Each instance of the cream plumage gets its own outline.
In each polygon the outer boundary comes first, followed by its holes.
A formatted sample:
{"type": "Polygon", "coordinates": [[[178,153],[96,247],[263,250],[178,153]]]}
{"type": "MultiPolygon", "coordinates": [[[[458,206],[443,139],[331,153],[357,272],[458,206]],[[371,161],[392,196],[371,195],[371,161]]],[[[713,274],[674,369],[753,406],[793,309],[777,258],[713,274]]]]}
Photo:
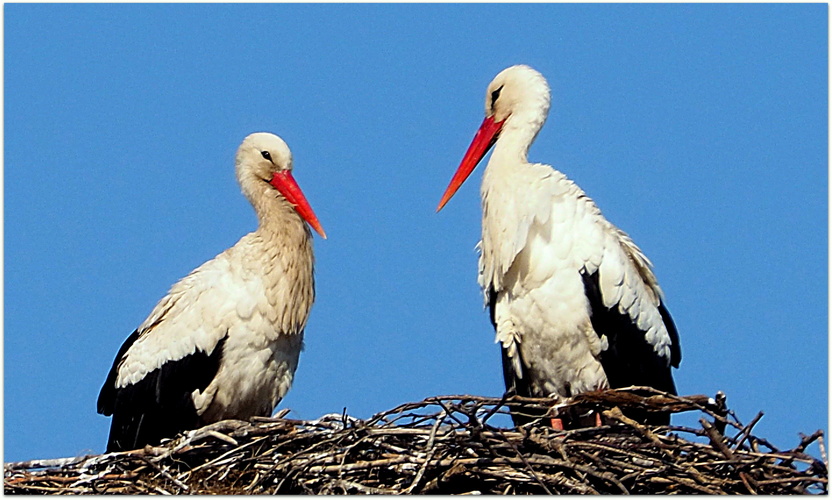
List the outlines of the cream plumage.
{"type": "Polygon", "coordinates": [[[236,155],[236,173],[243,192],[252,204],[259,218],[259,228],[213,259],[203,264],[175,284],[121,348],[98,398],[98,413],[113,416],[107,450],[116,451],[154,444],[181,431],[228,418],[246,419],[256,415],[267,417],[290,388],[303,342],[303,332],[314,298],[312,235],[304,220],[325,237],[320,224],[292,176],[292,156],[283,139],[269,133],[256,133],[245,138],[236,155]]]}
{"type": "MultiPolygon", "coordinates": [[[[676,393],[670,367],[678,367],[681,357],[678,334],[663,301],[663,295],[651,268],[652,264],[628,236],[605,219],[593,201],[565,175],[547,165],[527,162],[527,150],[546,120],[550,102],[549,86],[542,75],[528,66],[517,65],[500,72],[487,88],[485,105],[486,117],[439,205],[440,210],[493,145],[493,152],[484,173],[481,190],[483,215],[478,280],[483,291],[503,354],[503,369],[507,389],[526,396],[568,396],[601,388],[641,385],[676,393]]],[[[666,416],[648,420],[663,422],[666,416]]],[[[515,415],[518,424],[526,420],[515,415]]]]}

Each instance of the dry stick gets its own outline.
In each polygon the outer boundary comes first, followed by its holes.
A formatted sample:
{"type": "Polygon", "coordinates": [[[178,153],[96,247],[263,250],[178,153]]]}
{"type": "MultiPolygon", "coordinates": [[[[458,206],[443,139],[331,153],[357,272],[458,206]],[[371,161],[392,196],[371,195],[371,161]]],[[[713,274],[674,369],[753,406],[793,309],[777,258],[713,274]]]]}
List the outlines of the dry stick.
{"type": "Polygon", "coordinates": [[[444,410],[445,414],[453,420],[462,427],[465,428],[466,424],[467,423],[463,422],[453,415],[457,413],[448,408],[440,399],[435,402],[444,410]]]}
{"type": "Polygon", "coordinates": [[[71,483],[79,479],[77,476],[63,477],[65,476],[57,476],[47,475],[45,476],[41,476],[33,477],[27,476],[16,478],[6,480],[6,483],[15,485],[20,483],[33,482],[41,482],[52,481],[62,483],[71,483]]]}
{"type": "Polygon", "coordinates": [[[45,492],[54,492],[54,494],[61,494],[65,492],[70,492],[87,493],[83,490],[71,490],[66,488],[60,487],[40,486],[32,485],[27,487],[27,490],[32,490],[40,492],[40,491],[45,492]]]}
{"type": "MultiPolygon", "coordinates": [[[[675,477],[671,480],[667,480],[673,483],[678,483],[696,491],[710,495],[715,495],[723,493],[721,489],[719,490],[715,490],[707,486],[701,485],[690,479],[685,478],[681,477],[675,477]]],[[[653,481],[658,478],[651,478],[652,482],[653,481]]]]}
{"type": "Polygon", "coordinates": [[[748,491],[753,495],[758,495],[757,489],[751,485],[756,483],[758,487],[759,485],[755,481],[744,472],[739,472],[739,476],[742,482],[748,491]]]}
{"type": "Polygon", "coordinates": [[[334,486],[338,486],[344,488],[345,492],[349,488],[353,488],[361,492],[366,494],[379,495],[384,495],[395,494],[395,491],[381,488],[377,488],[364,485],[363,484],[345,480],[338,480],[333,483],[334,486]]]}
{"type": "MultiPolygon", "coordinates": [[[[600,456],[601,450],[595,453],[591,453],[578,449],[580,455],[592,461],[599,466],[603,468],[605,473],[612,471],[619,474],[626,472],[628,469],[634,471],[627,474],[623,477],[629,477],[635,475],[642,474],[649,471],[646,467],[634,464],[633,462],[626,462],[614,459],[608,456],[600,456]]],[[[623,486],[623,478],[619,480],[623,486]]]]}
{"type": "Polygon", "coordinates": [[[255,444],[260,442],[263,438],[253,440],[230,450],[211,460],[186,471],[179,475],[179,479],[205,468],[215,465],[230,456],[240,452],[242,450],[255,444]]]}
{"type": "Polygon", "coordinates": [[[565,459],[562,461],[554,460],[548,457],[544,458],[540,457],[532,457],[530,461],[522,457],[524,464],[533,463],[544,465],[556,466],[571,470],[579,471],[602,480],[613,484],[618,487],[621,492],[626,494],[630,493],[627,489],[618,479],[611,475],[604,472],[600,472],[593,468],[585,465],[576,463],[568,459],[565,454],[565,450],[561,450],[561,454],[565,459]]]}
{"type": "Polygon", "coordinates": [[[40,460],[30,460],[30,461],[7,463],[5,466],[7,470],[26,469],[24,470],[43,468],[66,467],[83,462],[92,458],[99,458],[96,456],[91,456],[88,455],[80,457],[75,457],[40,460]]]}
{"type": "Polygon", "coordinates": [[[825,478],[820,478],[808,476],[802,476],[804,477],[781,478],[766,480],[758,481],[758,484],[762,485],[775,484],[794,482],[799,482],[820,483],[827,484],[829,481],[825,478]]]}
{"type": "MultiPolygon", "coordinates": [[[[708,434],[708,438],[711,440],[711,444],[721,452],[729,461],[734,461],[734,454],[728,446],[726,446],[721,434],[706,420],[700,417],[699,422],[708,434]]],[[[758,488],[760,483],[755,480],[743,471],[739,471],[739,475],[740,479],[745,486],[749,493],[753,495],[757,494],[756,488],[758,488]]]]}
{"type": "Polygon", "coordinates": [[[696,409],[722,422],[735,426],[733,422],[728,421],[726,417],[717,413],[719,406],[710,398],[704,395],[698,395],[683,397],[668,393],[646,386],[633,386],[619,390],[597,391],[577,395],[571,399],[575,402],[593,402],[612,407],[624,404],[632,406],[636,402],[642,402],[636,406],[643,408],[647,406],[655,411],[662,412],[670,411],[675,412],[685,411],[696,409]],[[651,398],[659,397],[665,400],[673,401],[673,404],[655,405],[651,398]],[[642,393],[651,393],[655,395],[646,398],[630,391],[636,391],[642,393]]]}
{"type": "MultiPolygon", "coordinates": [[[[739,476],[746,488],[754,494],[758,494],[758,491],[763,491],[760,482],[756,479],[749,473],[745,472],[740,472],[739,476]]],[[[768,474],[763,473],[764,476],[768,474]]]]}
{"type": "Polygon", "coordinates": [[[185,492],[189,492],[191,490],[188,486],[177,479],[146,457],[141,457],[145,462],[150,465],[155,469],[162,475],[174,483],[178,487],[185,492]]]}
{"type": "MultiPolygon", "coordinates": [[[[634,460],[645,460],[644,456],[640,454],[633,452],[623,448],[610,446],[599,443],[591,442],[571,442],[568,446],[578,448],[592,448],[618,454],[626,455],[630,457],[634,460]]],[[[648,466],[654,466],[655,459],[645,459],[648,463],[647,465],[639,464],[637,465],[648,466]]]]}
{"type": "MultiPolygon", "coordinates": [[[[629,495],[630,491],[624,485],[614,474],[609,472],[609,470],[598,470],[588,465],[582,465],[579,467],[586,467],[588,471],[595,471],[586,473],[598,477],[614,484],[624,495],[629,495]]],[[[589,458],[599,465],[615,465],[614,460],[607,458],[601,459],[599,457],[581,450],[579,450],[580,454],[585,457],[589,458]]],[[[571,466],[579,470],[577,464],[571,466]]],[[[620,464],[627,465],[621,462],[617,462],[620,464]]],[[[609,467],[605,467],[605,469],[609,469],[609,467]]]]}
{"type": "Polygon", "coordinates": [[[749,456],[764,459],[774,459],[783,461],[788,460],[792,460],[804,463],[810,464],[814,462],[814,459],[806,456],[802,457],[789,454],[789,452],[780,452],[776,453],[772,452],[767,453],[763,452],[745,452],[749,456]]]}
{"type": "Polygon", "coordinates": [[[365,431],[370,435],[402,435],[423,436],[427,436],[431,435],[432,431],[427,429],[391,428],[370,428],[365,431]]]}
{"type": "Polygon", "coordinates": [[[591,467],[580,464],[572,463],[569,466],[573,469],[610,483],[614,484],[624,494],[630,494],[627,489],[618,479],[611,475],[597,470],[591,467]]]}
{"type": "Polygon", "coordinates": [[[86,483],[90,483],[103,478],[110,479],[126,479],[135,477],[135,474],[127,475],[129,474],[112,474],[105,470],[97,474],[90,474],[82,472],[81,477],[75,478],[76,480],[68,487],[73,488],[86,483]]]}
{"type": "Polygon", "coordinates": [[[141,484],[142,485],[146,488],[151,489],[158,493],[165,495],[172,495],[171,493],[156,485],[148,483],[145,481],[137,481],[137,484],[141,484]]]}
{"type": "MultiPolygon", "coordinates": [[[[823,432],[822,430],[817,430],[812,434],[808,436],[800,434],[801,440],[800,444],[791,452],[797,454],[798,453],[802,454],[806,447],[813,442],[822,436],[823,432]]],[[[790,467],[797,457],[793,456],[786,460],[780,465],[790,467]]]]}
{"type": "Polygon", "coordinates": [[[438,489],[441,483],[445,482],[455,475],[460,474],[465,472],[464,468],[455,464],[451,466],[444,472],[427,483],[421,491],[421,494],[432,494],[433,490],[438,489]]]}
{"type": "MultiPolygon", "coordinates": [[[[365,436],[358,439],[353,443],[347,446],[343,452],[340,461],[340,465],[343,466],[352,450],[362,443],[362,441],[369,436],[365,436]]],[[[339,472],[339,478],[343,475],[339,472]]]]}
{"type": "Polygon", "coordinates": [[[437,419],[436,422],[432,428],[426,447],[427,455],[424,464],[420,468],[410,486],[405,490],[404,494],[411,494],[421,480],[427,468],[435,453],[436,449],[434,446],[435,439],[437,431],[446,418],[447,414],[443,412],[440,418],[437,419]]]}
{"type": "Polygon", "coordinates": [[[734,460],[734,454],[725,444],[722,438],[722,435],[718,433],[714,427],[704,418],[700,418],[699,421],[710,440],[712,445],[719,451],[729,460],[734,460]]]}
{"type": "Polygon", "coordinates": [[[610,410],[603,411],[602,414],[607,417],[618,421],[630,427],[646,438],[655,445],[660,453],[668,460],[673,460],[675,458],[671,452],[666,449],[666,445],[660,440],[658,436],[646,427],[631,419],[625,416],[618,407],[614,407],[610,410]]]}
{"type": "Polygon", "coordinates": [[[816,430],[812,435],[806,436],[801,434],[801,443],[792,451],[802,452],[813,442],[822,437],[824,431],[820,430],[816,430]]]}
{"type": "Polygon", "coordinates": [[[526,459],[523,455],[518,449],[515,444],[509,441],[502,432],[498,430],[498,432],[501,436],[511,447],[517,455],[523,462],[525,466],[529,471],[534,480],[537,481],[547,494],[551,496],[553,494],[546,485],[537,475],[533,468],[526,459]]]}
{"type": "Polygon", "coordinates": [[[734,446],[734,450],[738,450],[745,440],[751,435],[751,431],[763,416],[765,414],[761,411],[754,417],[750,423],[743,428],[734,446]]]}
{"type": "Polygon", "coordinates": [[[258,473],[254,473],[254,477],[244,489],[246,491],[251,491],[257,483],[258,484],[261,479],[261,475],[258,473]]]}
{"type": "Polygon", "coordinates": [[[502,396],[500,400],[497,404],[493,405],[493,407],[482,419],[482,425],[485,426],[487,421],[503,406],[504,406],[508,397],[508,390],[502,396]]]}

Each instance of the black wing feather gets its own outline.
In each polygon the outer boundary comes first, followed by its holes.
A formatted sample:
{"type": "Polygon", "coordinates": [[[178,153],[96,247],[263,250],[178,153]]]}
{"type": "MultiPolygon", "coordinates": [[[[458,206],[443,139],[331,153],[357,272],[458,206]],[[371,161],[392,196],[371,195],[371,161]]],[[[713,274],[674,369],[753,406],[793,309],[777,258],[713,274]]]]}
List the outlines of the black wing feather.
{"type": "Polygon", "coordinates": [[[177,360],[171,360],[147,374],[139,381],[122,388],[115,388],[115,382],[119,367],[125,353],[140,335],[135,331],[125,342],[118,354],[98,399],[98,412],[107,415],[113,415],[107,447],[107,452],[135,449],[150,444],[157,444],[164,438],[170,438],[183,431],[195,428],[202,424],[196,411],[191,395],[194,390],[204,390],[216,375],[221,362],[224,343],[227,337],[223,337],[210,354],[198,349],[194,353],[177,360]]]}
{"type": "Polygon", "coordinates": [[[97,403],[97,413],[109,416],[113,414],[115,406],[116,396],[115,382],[118,374],[118,368],[123,357],[127,351],[135,342],[139,338],[140,334],[138,328],[127,338],[120,348],[102,389],[101,389],[97,403]]]}
{"type": "MultiPolygon", "coordinates": [[[[671,366],[678,366],[681,356],[677,331],[664,304],[659,306],[659,311],[672,341],[670,361],[659,355],[645,337],[645,332],[639,329],[629,315],[620,312],[615,305],[612,309],[605,307],[599,284],[599,276],[597,272],[589,274],[584,268],[581,273],[587,298],[591,309],[591,322],[594,330],[600,336],[606,336],[609,345],[607,349],[600,354],[600,359],[611,388],[619,388],[631,386],[647,386],[673,394],[677,394],[671,371],[671,366]]],[[[669,424],[669,415],[663,414],[658,416],[630,415],[631,417],[644,422],[656,424],[669,424]]]]}
{"type": "Polygon", "coordinates": [[[678,368],[682,358],[679,335],[674,322],[669,312],[663,303],[661,301],[658,309],[671,340],[671,345],[670,349],[671,353],[671,366],[678,368]]]}

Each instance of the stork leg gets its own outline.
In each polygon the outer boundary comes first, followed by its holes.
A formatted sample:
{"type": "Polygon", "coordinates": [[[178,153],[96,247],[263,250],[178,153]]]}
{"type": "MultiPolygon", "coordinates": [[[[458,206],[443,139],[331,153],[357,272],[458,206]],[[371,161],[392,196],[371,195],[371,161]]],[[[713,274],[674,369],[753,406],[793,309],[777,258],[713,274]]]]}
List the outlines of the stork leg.
{"type": "MultiPolygon", "coordinates": [[[[562,418],[553,418],[549,417],[549,424],[552,429],[561,431],[564,430],[564,424],[562,418]]],[[[601,414],[597,412],[593,412],[594,414],[594,427],[601,427],[603,424],[601,414]]],[[[581,425],[590,425],[584,420],[585,423],[581,425]]]]}

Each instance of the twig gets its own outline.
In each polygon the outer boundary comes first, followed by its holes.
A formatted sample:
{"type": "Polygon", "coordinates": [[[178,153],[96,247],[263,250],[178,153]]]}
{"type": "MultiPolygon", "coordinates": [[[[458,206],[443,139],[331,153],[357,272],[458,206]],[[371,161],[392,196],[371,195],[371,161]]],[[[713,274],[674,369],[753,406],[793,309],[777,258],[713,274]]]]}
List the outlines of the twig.
{"type": "Polygon", "coordinates": [[[427,455],[423,464],[420,468],[410,486],[405,490],[404,494],[411,494],[419,484],[436,451],[434,444],[437,431],[444,421],[447,416],[447,413],[443,411],[432,428],[425,448],[427,452],[427,455]]]}
{"type": "Polygon", "coordinates": [[[718,433],[716,429],[706,420],[704,418],[700,418],[700,423],[710,439],[712,445],[726,457],[730,461],[734,461],[734,453],[728,448],[723,439],[722,435],[718,433]]]}
{"type": "Polygon", "coordinates": [[[751,431],[764,415],[764,414],[761,410],[752,420],[752,421],[743,428],[738,437],[734,446],[735,450],[739,449],[747,438],[751,435],[751,431]]]}
{"type": "MultiPolygon", "coordinates": [[[[183,491],[187,492],[191,490],[188,486],[172,476],[170,473],[160,467],[152,461],[147,458],[143,457],[144,461],[155,469],[163,476],[168,479],[172,482],[183,491]]],[[[164,492],[168,495],[170,493],[164,492]]]]}

